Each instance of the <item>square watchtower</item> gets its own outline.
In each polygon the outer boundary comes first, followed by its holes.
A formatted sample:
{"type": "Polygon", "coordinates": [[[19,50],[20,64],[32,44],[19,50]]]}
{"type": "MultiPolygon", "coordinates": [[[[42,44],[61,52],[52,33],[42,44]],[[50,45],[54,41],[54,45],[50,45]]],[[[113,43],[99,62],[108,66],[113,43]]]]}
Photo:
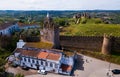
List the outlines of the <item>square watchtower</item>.
{"type": "Polygon", "coordinates": [[[45,42],[49,42],[53,44],[53,48],[58,49],[60,49],[60,44],[59,33],[59,29],[58,25],[55,24],[52,18],[52,17],[49,16],[49,13],[47,13],[47,15],[45,19],[44,20],[43,29],[42,27],[41,34],[41,40],[45,42]]]}

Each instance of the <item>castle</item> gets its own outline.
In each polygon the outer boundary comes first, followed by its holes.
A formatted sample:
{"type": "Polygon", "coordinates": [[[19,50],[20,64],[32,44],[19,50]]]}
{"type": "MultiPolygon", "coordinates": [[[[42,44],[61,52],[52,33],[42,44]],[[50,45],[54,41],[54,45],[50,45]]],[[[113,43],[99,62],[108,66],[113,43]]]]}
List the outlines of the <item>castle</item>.
{"type": "Polygon", "coordinates": [[[54,22],[52,18],[52,16],[51,18],[48,12],[47,15],[44,21],[43,29],[40,30],[41,37],[41,41],[49,42],[53,44],[53,48],[56,49],[60,49],[60,45],[59,34],[59,26],[56,24],[54,22]]]}

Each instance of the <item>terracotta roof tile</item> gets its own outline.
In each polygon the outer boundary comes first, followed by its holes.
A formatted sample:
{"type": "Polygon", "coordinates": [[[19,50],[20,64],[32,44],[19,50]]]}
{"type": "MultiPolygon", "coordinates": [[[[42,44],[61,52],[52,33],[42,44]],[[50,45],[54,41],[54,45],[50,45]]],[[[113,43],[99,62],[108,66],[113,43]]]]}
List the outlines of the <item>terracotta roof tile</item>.
{"type": "Polygon", "coordinates": [[[13,25],[12,21],[11,23],[6,23],[0,24],[0,30],[6,29],[7,28],[13,25]]]}
{"type": "Polygon", "coordinates": [[[42,51],[31,50],[18,48],[15,50],[15,52],[20,53],[25,56],[37,57],[38,58],[42,59],[46,59],[58,61],[60,57],[60,55],[61,54],[52,52],[42,51]]]}
{"type": "Polygon", "coordinates": [[[18,22],[17,25],[18,23],[19,27],[23,27],[28,26],[39,25],[34,23],[32,24],[26,24],[18,22]]]}
{"type": "Polygon", "coordinates": [[[35,57],[40,53],[38,51],[26,50],[22,50],[21,54],[27,56],[35,57]]]}
{"type": "Polygon", "coordinates": [[[41,59],[46,59],[48,55],[48,52],[43,52],[45,51],[41,52],[40,52],[37,57],[41,59]]]}
{"type": "Polygon", "coordinates": [[[62,68],[62,71],[71,71],[72,70],[72,66],[64,64],[62,64],[60,68],[62,68]]]}
{"type": "Polygon", "coordinates": [[[53,60],[57,60],[55,61],[59,60],[60,56],[60,54],[50,53],[49,54],[47,57],[47,59],[53,60]]]}

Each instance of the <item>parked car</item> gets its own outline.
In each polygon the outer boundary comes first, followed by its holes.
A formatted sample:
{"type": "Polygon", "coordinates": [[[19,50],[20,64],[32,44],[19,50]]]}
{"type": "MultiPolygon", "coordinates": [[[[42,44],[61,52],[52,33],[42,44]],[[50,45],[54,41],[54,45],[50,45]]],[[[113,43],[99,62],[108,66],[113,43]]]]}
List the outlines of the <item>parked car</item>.
{"type": "Polygon", "coordinates": [[[44,70],[38,70],[38,73],[44,75],[46,75],[48,73],[44,70]]]}
{"type": "Polygon", "coordinates": [[[113,69],[112,72],[114,74],[120,74],[120,70],[118,69],[113,69]]]}

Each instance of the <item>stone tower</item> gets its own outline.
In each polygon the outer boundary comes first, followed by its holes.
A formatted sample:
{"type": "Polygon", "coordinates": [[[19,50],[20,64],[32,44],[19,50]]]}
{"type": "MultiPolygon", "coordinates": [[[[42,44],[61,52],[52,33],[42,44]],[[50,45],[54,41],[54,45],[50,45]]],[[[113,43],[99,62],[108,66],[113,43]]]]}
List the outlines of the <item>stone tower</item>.
{"type": "Polygon", "coordinates": [[[111,50],[111,43],[112,45],[111,41],[111,37],[104,34],[103,42],[102,49],[102,53],[105,54],[110,54],[111,50]]]}
{"type": "Polygon", "coordinates": [[[48,42],[52,43],[53,44],[53,48],[58,49],[60,49],[60,45],[59,34],[59,28],[54,22],[52,18],[52,16],[51,18],[48,12],[47,15],[45,19],[44,20],[43,29],[41,31],[41,41],[48,42]]]}

